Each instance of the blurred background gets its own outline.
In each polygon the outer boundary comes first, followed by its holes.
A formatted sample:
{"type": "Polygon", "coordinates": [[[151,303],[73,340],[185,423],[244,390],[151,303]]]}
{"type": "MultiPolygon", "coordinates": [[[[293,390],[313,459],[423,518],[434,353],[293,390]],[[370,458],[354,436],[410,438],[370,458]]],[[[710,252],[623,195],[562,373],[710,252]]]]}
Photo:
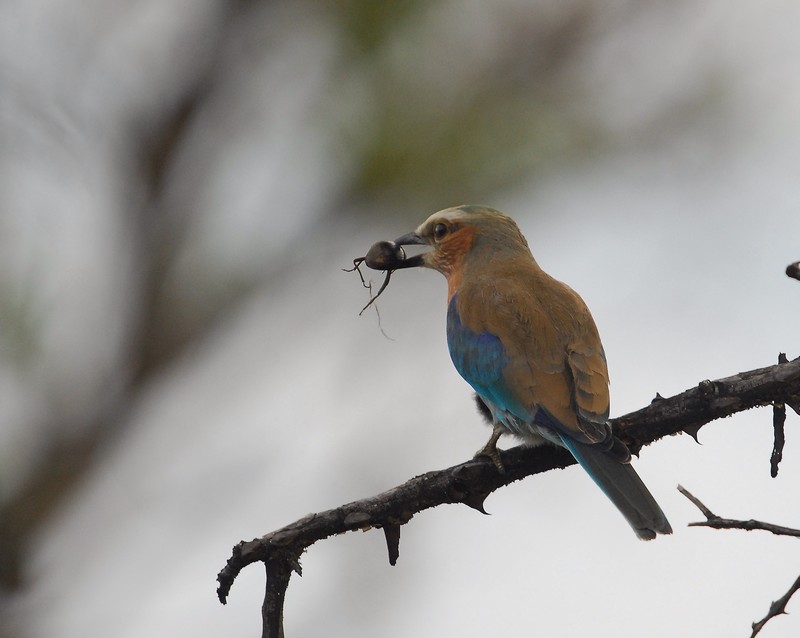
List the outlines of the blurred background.
{"type": "MultiPolygon", "coordinates": [[[[570,0],[429,1],[7,0],[0,4],[0,638],[259,635],[264,572],[256,565],[240,574],[225,608],[216,601],[215,578],[237,541],[261,535],[307,514],[377,493],[418,474],[464,461],[489,436],[447,354],[444,334],[445,282],[433,271],[399,272],[375,307],[358,316],[369,295],[347,267],[375,241],[406,233],[438,209],[465,203],[491,205],[516,217],[542,267],[580,291],[599,325],[611,367],[613,416],[699,383],[800,355],[800,284],[784,276],[785,265],[800,258],[800,38],[800,5],[789,0],[643,2],[570,0]]],[[[424,512],[404,527],[399,564],[389,568],[382,533],[350,534],[313,545],[288,590],[287,637],[448,635],[745,636],[800,572],[800,546],[792,539],[685,527],[703,516],[674,489],[681,482],[718,514],[800,527],[800,418],[789,413],[785,457],[778,479],[769,479],[772,410],[760,408],[703,428],[698,445],[685,435],[645,449],[636,466],[670,517],[675,536],[641,544],[591,482],[575,468],[529,479],[489,497],[486,517],[460,506],[424,512]]],[[[763,637],[799,635],[800,612],[769,622],[763,637]]]]}

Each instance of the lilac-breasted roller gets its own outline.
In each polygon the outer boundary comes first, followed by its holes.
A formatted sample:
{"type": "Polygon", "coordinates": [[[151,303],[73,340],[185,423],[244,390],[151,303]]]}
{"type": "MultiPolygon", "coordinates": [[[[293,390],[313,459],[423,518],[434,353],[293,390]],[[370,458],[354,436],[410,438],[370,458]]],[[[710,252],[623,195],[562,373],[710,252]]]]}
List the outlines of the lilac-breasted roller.
{"type": "Polygon", "coordinates": [[[397,267],[424,266],[445,274],[448,284],[447,333],[449,352],[456,368],[490,410],[494,426],[492,437],[481,452],[498,462],[496,443],[502,433],[510,433],[535,446],[545,441],[567,448],[624,516],[639,538],[649,540],[672,531],[665,515],[631,465],[628,448],[612,434],[609,424],[609,380],[605,355],[594,320],[579,294],[541,270],[514,220],[497,210],[474,206],[460,206],[435,213],[415,230],[395,240],[396,246],[425,244],[433,250],[402,260],[397,267]]]}

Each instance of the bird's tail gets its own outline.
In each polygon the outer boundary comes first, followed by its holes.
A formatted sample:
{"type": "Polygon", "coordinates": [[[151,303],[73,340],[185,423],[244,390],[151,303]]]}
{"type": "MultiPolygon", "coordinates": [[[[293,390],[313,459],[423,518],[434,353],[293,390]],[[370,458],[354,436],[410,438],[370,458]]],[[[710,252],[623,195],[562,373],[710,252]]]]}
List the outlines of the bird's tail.
{"type": "Polygon", "coordinates": [[[664,513],[638,475],[630,464],[620,462],[601,449],[562,437],[563,443],[576,459],[608,497],[626,519],[640,539],[651,540],[658,534],[672,534],[672,529],[664,513]]]}

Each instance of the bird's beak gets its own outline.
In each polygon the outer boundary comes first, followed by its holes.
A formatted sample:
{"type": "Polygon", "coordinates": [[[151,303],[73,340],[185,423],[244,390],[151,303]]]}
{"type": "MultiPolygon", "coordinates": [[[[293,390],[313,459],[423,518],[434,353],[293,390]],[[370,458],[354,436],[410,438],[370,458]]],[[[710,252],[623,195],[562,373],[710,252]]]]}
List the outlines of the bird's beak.
{"type": "MultiPolygon", "coordinates": [[[[427,245],[427,241],[422,236],[415,232],[410,232],[394,240],[394,243],[399,247],[407,245],[427,245]]],[[[417,267],[425,265],[424,258],[426,253],[424,253],[408,257],[399,262],[395,267],[397,269],[404,268],[417,267]]]]}

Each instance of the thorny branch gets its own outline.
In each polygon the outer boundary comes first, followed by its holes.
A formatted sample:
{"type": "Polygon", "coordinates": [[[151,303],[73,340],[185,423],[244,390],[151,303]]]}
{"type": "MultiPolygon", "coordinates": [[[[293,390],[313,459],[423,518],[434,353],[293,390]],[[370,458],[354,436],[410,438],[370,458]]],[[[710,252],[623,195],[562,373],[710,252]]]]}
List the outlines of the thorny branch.
{"type": "MultiPolygon", "coordinates": [[[[689,526],[704,526],[719,529],[739,529],[748,531],[757,530],[763,530],[778,535],[800,538],[800,529],[791,528],[753,520],[738,520],[721,518],[715,514],[696,497],[683,487],[679,485],[678,490],[692,502],[706,516],[706,521],[690,523],[689,526]]],[[[752,623],[752,629],[751,638],[753,638],[758,634],[768,621],[777,616],[786,613],[785,608],[791,598],[800,588],[800,575],[782,597],[772,603],[766,616],[757,622],[752,623]]]]}
{"type": "Polygon", "coordinates": [[[760,620],[752,624],[752,629],[751,638],[754,638],[761,630],[768,621],[775,617],[787,613],[784,609],[791,598],[800,588],[800,575],[785,594],[775,601],[773,601],[766,616],[760,620]]]}
{"type": "MultiPolygon", "coordinates": [[[[379,528],[384,530],[391,564],[395,563],[399,554],[400,528],[419,512],[446,503],[462,503],[484,513],[484,500],[495,490],[528,476],[576,463],[567,451],[553,446],[534,448],[518,447],[501,452],[506,474],[498,473],[493,463],[485,458],[474,459],[446,469],[429,472],[376,496],[310,515],[254,540],[241,542],[234,547],[232,556],[218,575],[218,597],[224,604],[235,579],[243,568],[255,562],[264,562],[267,570],[267,589],[263,610],[263,637],[274,638],[283,637],[283,600],[292,570],[299,572],[299,559],[303,552],[315,542],[343,532],[379,528]]],[[[649,406],[612,420],[614,431],[636,454],[643,447],[665,436],[685,432],[695,437],[702,426],[716,419],[758,406],[775,404],[800,405],[800,358],[788,362],[713,381],[706,380],[676,396],[665,398],[658,395],[649,406]]]]}

